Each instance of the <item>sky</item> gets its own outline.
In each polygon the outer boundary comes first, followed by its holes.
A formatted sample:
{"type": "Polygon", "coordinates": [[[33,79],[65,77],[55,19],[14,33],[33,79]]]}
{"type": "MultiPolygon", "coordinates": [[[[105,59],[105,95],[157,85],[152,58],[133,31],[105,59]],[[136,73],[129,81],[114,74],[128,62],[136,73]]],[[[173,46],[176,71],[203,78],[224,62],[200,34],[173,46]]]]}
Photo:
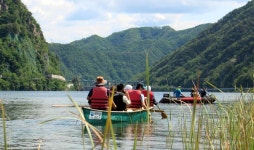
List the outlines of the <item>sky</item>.
{"type": "Polygon", "coordinates": [[[176,30],[181,30],[191,28],[204,23],[215,23],[220,19],[233,10],[246,5],[249,0],[21,0],[27,7],[40,26],[46,41],[50,43],[60,43],[65,44],[95,35],[106,37],[113,33],[122,31],[130,28],[141,27],[156,27],[169,26],[176,30]]]}

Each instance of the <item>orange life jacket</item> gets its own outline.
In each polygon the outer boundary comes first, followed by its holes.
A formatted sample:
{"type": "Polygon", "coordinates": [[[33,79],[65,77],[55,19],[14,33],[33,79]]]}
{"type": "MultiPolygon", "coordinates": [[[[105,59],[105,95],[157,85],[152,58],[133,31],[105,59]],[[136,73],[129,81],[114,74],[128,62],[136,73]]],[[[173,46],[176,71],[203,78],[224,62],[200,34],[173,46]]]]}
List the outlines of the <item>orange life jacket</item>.
{"type": "Polygon", "coordinates": [[[141,91],[137,90],[127,90],[128,93],[131,101],[131,105],[128,107],[133,108],[141,108],[142,107],[141,100],[141,91]]]}
{"type": "MultiPolygon", "coordinates": [[[[154,106],[153,102],[154,98],[154,95],[152,91],[149,91],[149,92],[150,106],[153,107],[154,106]]],[[[146,96],[148,99],[148,91],[147,90],[143,90],[141,91],[145,98],[146,96]]],[[[147,103],[149,101],[147,98],[147,103]]],[[[147,104],[147,106],[148,106],[148,105],[147,104]]]]}
{"type": "Polygon", "coordinates": [[[91,98],[91,103],[90,107],[94,109],[103,109],[103,110],[107,109],[108,105],[108,101],[107,88],[106,88],[102,86],[98,87],[94,87],[93,89],[93,92],[91,98]]]}

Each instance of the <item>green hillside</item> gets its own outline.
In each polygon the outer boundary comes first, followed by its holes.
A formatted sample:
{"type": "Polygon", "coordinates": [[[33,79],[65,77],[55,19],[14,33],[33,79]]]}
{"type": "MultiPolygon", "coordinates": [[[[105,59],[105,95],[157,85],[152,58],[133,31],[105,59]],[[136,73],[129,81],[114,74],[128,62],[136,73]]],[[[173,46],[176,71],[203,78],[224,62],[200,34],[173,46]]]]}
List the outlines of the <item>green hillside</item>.
{"type": "Polygon", "coordinates": [[[148,27],[134,28],[115,33],[105,38],[96,35],[66,44],[46,43],[39,25],[23,3],[19,0],[6,0],[0,2],[0,90],[61,90],[65,89],[65,82],[60,80],[52,79],[52,75],[62,75],[69,80],[83,80],[80,82],[92,81],[98,75],[103,75],[107,80],[122,81],[145,80],[144,76],[145,66],[145,54],[149,53],[150,77],[150,82],[154,87],[158,86],[162,89],[166,89],[169,86],[178,86],[189,87],[193,86],[193,82],[199,81],[200,86],[208,86],[207,82],[211,83],[221,88],[239,86],[248,87],[253,87],[254,79],[254,31],[253,27],[254,23],[254,0],[250,1],[247,5],[231,12],[220,20],[215,24],[205,24],[189,29],[177,31],[167,26],[163,27],[148,27]]]}
{"type": "Polygon", "coordinates": [[[145,71],[145,53],[149,52],[150,66],[169,53],[180,47],[198,35],[202,31],[211,26],[211,24],[205,24],[193,28],[180,31],[176,31],[168,26],[162,27],[148,27],[134,28],[115,33],[105,38],[100,37],[96,35],[66,44],[60,44],[54,43],[49,45],[50,51],[55,52],[59,57],[62,63],[62,69],[66,78],[70,80],[77,77],[81,80],[93,80],[98,75],[103,75],[107,80],[130,81],[136,75],[145,71]]]}
{"type": "Polygon", "coordinates": [[[48,52],[48,45],[45,40],[41,31],[40,27],[25,6],[20,0],[5,0],[0,2],[0,90],[62,90],[65,86],[65,82],[60,81],[47,78],[50,74],[60,74],[60,66],[59,61],[54,54],[48,52]]]}
{"type": "Polygon", "coordinates": [[[185,45],[156,63],[151,69],[150,80],[153,85],[164,86],[176,86],[180,85],[185,87],[189,87],[193,86],[192,80],[196,82],[199,79],[200,86],[207,86],[207,81],[219,87],[235,87],[233,86],[253,87],[254,79],[254,16],[254,1],[252,0],[245,6],[231,12],[208,29],[204,31],[195,38],[185,45]]]}

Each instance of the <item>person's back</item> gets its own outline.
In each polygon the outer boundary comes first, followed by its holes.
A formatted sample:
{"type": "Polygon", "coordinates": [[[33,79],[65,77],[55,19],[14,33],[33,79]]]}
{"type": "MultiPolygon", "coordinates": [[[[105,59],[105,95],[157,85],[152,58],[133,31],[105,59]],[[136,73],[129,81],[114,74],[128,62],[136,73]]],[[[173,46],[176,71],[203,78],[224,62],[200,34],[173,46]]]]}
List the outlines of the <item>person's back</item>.
{"type": "Polygon", "coordinates": [[[130,85],[126,85],[125,89],[128,93],[131,101],[131,105],[128,107],[133,108],[142,108],[142,107],[146,108],[146,106],[144,100],[144,96],[141,91],[143,89],[144,89],[142,84],[140,83],[138,83],[135,90],[132,90],[132,86],[130,85]]]}
{"type": "Polygon", "coordinates": [[[178,87],[174,92],[174,94],[176,98],[180,98],[182,94],[182,93],[179,85],[178,87]]]}
{"type": "Polygon", "coordinates": [[[123,101],[123,99],[124,93],[117,92],[114,96],[114,99],[113,99],[116,106],[117,107],[112,110],[116,111],[121,111],[126,110],[126,106],[127,106],[123,101]]]}
{"type": "Polygon", "coordinates": [[[204,97],[208,94],[207,93],[205,88],[202,88],[200,92],[200,96],[203,97],[204,97]]]}
{"type": "Polygon", "coordinates": [[[130,107],[133,108],[141,108],[142,107],[141,100],[141,91],[137,90],[127,90],[128,93],[131,101],[131,103],[130,107]]]}
{"type": "Polygon", "coordinates": [[[158,103],[159,102],[156,102],[154,94],[151,90],[151,86],[146,86],[148,87],[143,90],[141,90],[142,93],[146,99],[147,102],[151,102],[149,103],[151,107],[153,107],[155,103],[156,106],[158,103]],[[149,100],[148,97],[148,95],[149,96],[149,100]],[[149,92],[149,95],[148,94],[149,92]]]}
{"type": "Polygon", "coordinates": [[[104,110],[108,108],[108,98],[109,92],[106,87],[103,86],[107,83],[106,79],[105,81],[102,76],[98,76],[96,82],[95,81],[96,86],[92,88],[89,92],[88,97],[87,95],[88,102],[91,108],[96,109],[100,109],[104,110]]]}
{"type": "Polygon", "coordinates": [[[117,90],[114,96],[114,100],[113,98],[114,104],[117,106],[111,110],[117,111],[121,111],[126,110],[127,106],[127,105],[131,104],[131,102],[128,98],[127,95],[128,97],[127,93],[124,92],[124,88],[123,84],[118,84],[117,86],[117,90]]]}
{"type": "Polygon", "coordinates": [[[108,105],[108,100],[107,89],[105,87],[101,86],[99,87],[94,87],[93,89],[93,93],[91,97],[91,103],[90,107],[94,109],[107,109],[108,105]]]}

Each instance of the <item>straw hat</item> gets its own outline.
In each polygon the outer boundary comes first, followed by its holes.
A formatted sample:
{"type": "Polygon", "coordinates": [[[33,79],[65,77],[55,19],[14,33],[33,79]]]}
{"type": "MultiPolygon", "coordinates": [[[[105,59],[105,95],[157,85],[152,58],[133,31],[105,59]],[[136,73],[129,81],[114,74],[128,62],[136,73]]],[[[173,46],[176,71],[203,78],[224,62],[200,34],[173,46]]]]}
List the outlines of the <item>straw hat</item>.
{"type": "Polygon", "coordinates": [[[97,76],[95,84],[98,85],[103,85],[107,84],[107,80],[104,80],[103,76],[97,76]]]}

